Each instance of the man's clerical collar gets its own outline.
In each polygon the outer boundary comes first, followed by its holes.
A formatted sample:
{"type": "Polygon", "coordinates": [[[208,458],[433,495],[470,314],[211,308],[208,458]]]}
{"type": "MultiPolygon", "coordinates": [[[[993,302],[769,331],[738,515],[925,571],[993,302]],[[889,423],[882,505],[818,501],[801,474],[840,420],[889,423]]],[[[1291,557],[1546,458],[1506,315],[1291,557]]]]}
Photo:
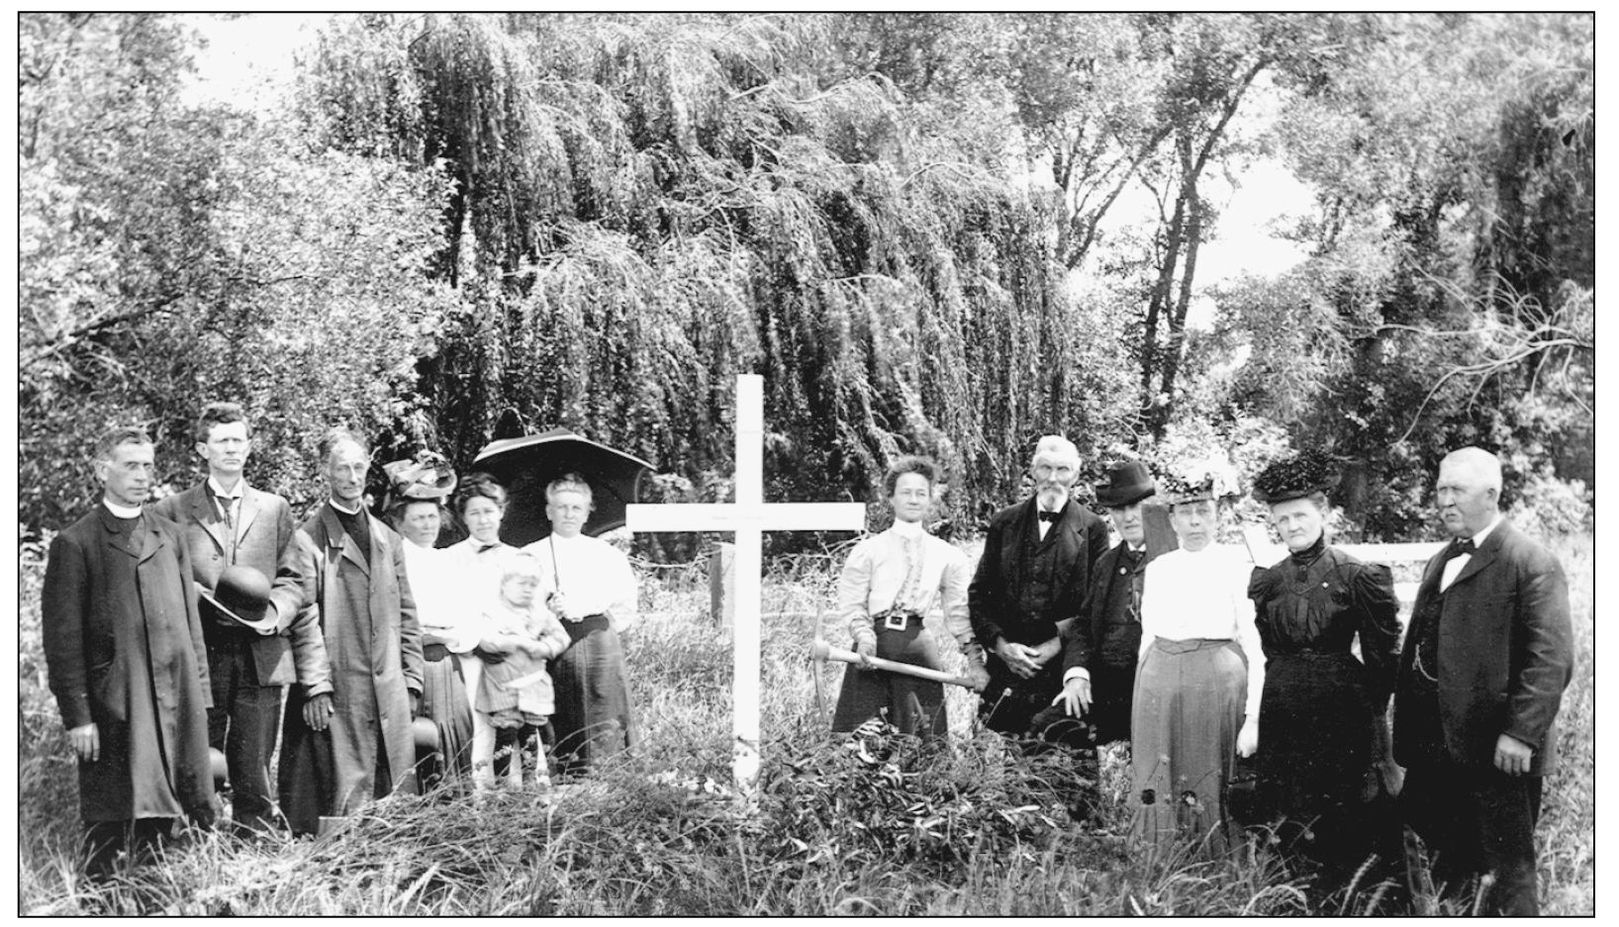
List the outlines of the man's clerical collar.
{"type": "Polygon", "coordinates": [[[102,501],[105,507],[116,517],[123,519],[132,519],[140,517],[143,509],[139,506],[129,507],[116,503],[105,497],[102,501]]]}
{"type": "Polygon", "coordinates": [[[357,514],[361,511],[361,506],[356,506],[352,509],[340,503],[334,498],[329,498],[328,502],[334,509],[343,514],[352,516],[357,514]]]}
{"type": "Polygon", "coordinates": [[[218,498],[234,500],[242,497],[245,490],[245,480],[239,478],[230,491],[223,490],[214,476],[210,475],[207,480],[207,486],[210,492],[218,498]]]}

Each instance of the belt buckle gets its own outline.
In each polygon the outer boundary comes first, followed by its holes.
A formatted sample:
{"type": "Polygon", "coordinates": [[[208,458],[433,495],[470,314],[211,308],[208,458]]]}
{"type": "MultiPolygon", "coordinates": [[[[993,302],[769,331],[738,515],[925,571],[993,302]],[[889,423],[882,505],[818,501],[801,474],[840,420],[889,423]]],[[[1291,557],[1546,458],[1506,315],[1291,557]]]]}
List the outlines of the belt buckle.
{"type": "Polygon", "coordinates": [[[896,630],[903,631],[907,626],[909,614],[895,609],[890,609],[884,616],[884,628],[888,630],[896,630]]]}

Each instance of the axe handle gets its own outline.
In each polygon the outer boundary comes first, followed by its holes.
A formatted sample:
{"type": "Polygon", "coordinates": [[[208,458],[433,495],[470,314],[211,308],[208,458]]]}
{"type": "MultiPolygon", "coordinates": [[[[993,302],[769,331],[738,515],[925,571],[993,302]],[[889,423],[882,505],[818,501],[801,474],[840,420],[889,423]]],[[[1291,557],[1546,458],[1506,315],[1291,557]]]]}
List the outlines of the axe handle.
{"type": "MultiPolygon", "coordinates": [[[[870,657],[870,664],[878,669],[941,683],[955,685],[970,689],[976,688],[968,678],[953,675],[946,672],[912,664],[893,661],[878,657],[870,657]]],[[[859,665],[862,661],[858,654],[852,651],[831,646],[824,641],[816,641],[813,647],[812,657],[818,662],[832,660],[859,665]]]]}

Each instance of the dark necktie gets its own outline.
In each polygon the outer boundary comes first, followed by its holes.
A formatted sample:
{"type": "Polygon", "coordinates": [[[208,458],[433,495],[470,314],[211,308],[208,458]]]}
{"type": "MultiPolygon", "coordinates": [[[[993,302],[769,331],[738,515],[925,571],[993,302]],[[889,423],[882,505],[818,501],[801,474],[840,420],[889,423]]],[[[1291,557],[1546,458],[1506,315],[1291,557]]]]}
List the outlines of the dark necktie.
{"type": "Polygon", "coordinates": [[[1038,518],[1041,523],[1056,523],[1060,518],[1061,513],[1057,512],[1047,511],[1042,510],[1038,512],[1038,518]]]}
{"type": "Polygon", "coordinates": [[[1474,541],[1470,538],[1459,538],[1454,540],[1447,553],[1447,561],[1456,557],[1464,555],[1468,555],[1476,552],[1477,547],[1474,541]]]}
{"type": "Polygon", "coordinates": [[[227,553],[229,562],[234,563],[234,553],[237,540],[235,523],[233,513],[233,502],[235,501],[232,497],[215,495],[214,498],[221,513],[224,525],[228,548],[227,553]]]}

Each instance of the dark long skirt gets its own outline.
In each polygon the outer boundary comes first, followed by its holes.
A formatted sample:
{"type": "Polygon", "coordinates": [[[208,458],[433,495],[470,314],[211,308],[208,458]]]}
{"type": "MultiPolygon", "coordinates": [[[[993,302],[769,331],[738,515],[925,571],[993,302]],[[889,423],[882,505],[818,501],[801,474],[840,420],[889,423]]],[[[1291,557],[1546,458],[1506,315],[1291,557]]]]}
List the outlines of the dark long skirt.
{"type": "Polygon", "coordinates": [[[547,665],[554,684],[556,709],[551,721],[556,738],[554,752],[558,773],[582,772],[601,759],[625,750],[635,741],[624,657],[620,640],[604,615],[592,615],[579,622],[562,622],[572,639],[569,648],[547,665]]]}
{"type": "Polygon", "coordinates": [[[1365,667],[1348,652],[1327,654],[1279,653],[1269,656],[1260,714],[1259,786],[1264,808],[1287,849],[1334,868],[1356,867],[1373,847],[1372,809],[1362,803],[1375,735],[1374,720],[1364,682],[1365,667]]]}
{"type": "Polygon", "coordinates": [[[438,728],[442,773],[445,778],[465,778],[470,774],[471,762],[472,718],[470,705],[459,666],[459,658],[453,655],[442,655],[442,648],[430,647],[424,666],[422,700],[420,714],[434,721],[438,728]]]}
{"type": "Polygon", "coordinates": [[[1228,640],[1168,641],[1158,637],[1150,647],[1138,671],[1132,723],[1133,811],[1133,838],[1136,843],[1168,851],[1182,841],[1206,841],[1210,852],[1222,852],[1228,844],[1227,792],[1246,695],[1247,667],[1238,645],[1228,640]]]}
{"type": "MultiPolygon", "coordinates": [[[[927,737],[945,737],[949,729],[942,683],[881,670],[865,670],[851,663],[846,667],[832,725],[833,732],[849,732],[868,720],[880,715],[902,732],[927,737]]],[[[876,635],[876,657],[938,670],[942,669],[935,642],[919,621],[913,621],[903,630],[879,628],[876,635]]]]}

